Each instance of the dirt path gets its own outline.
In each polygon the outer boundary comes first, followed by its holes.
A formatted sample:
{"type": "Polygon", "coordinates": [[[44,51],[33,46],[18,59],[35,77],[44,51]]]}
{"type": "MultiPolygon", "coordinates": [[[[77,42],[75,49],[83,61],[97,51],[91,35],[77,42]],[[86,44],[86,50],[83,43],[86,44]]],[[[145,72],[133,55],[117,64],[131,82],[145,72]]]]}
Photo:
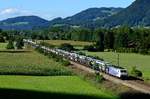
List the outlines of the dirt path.
{"type": "MultiPolygon", "coordinates": [[[[121,84],[129,87],[141,92],[148,94],[150,94],[150,86],[147,85],[142,82],[143,83],[139,83],[139,80],[138,82],[134,80],[122,80],[112,76],[102,73],[100,74],[103,75],[104,78],[112,82],[117,84],[121,84]]],[[[87,67],[77,63],[70,61],[72,65],[73,65],[80,69],[90,73],[95,73],[95,71],[87,67]]]]}

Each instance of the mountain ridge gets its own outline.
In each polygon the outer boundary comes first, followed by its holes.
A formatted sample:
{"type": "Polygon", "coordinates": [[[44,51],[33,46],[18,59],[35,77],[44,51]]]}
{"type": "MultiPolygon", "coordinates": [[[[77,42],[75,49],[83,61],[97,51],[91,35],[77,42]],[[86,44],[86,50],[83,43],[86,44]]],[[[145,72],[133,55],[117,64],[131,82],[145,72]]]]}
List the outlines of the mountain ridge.
{"type": "Polygon", "coordinates": [[[116,8],[112,7],[106,8],[108,7],[94,8],[90,8],[82,11],[74,15],[64,18],[59,17],[49,21],[41,18],[37,16],[22,16],[14,18],[10,18],[2,21],[0,21],[0,28],[8,30],[16,29],[17,30],[28,30],[40,28],[45,28],[53,26],[73,26],[91,28],[96,28],[103,27],[107,28],[116,27],[123,25],[127,25],[131,27],[136,27],[140,26],[149,27],[150,25],[150,0],[135,0],[131,5],[126,8],[116,8]]]}
{"type": "Polygon", "coordinates": [[[91,23],[97,20],[102,20],[108,17],[109,16],[113,15],[113,14],[117,13],[123,9],[124,8],[118,7],[119,8],[110,7],[106,8],[108,7],[103,7],[99,8],[89,8],[78,13],[74,15],[67,17],[63,19],[57,18],[53,20],[50,21],[50,23],[54,23],[50,25],[60,24],[64,24],[75,25],[85,26],[86,23],[90,23],[91,21],[91,23]]]}
{"type": "MultiPolygon", "coordinates": [[[[131,5],[124,9],[120,12],[100,22],[99,20],[99,25],[97,26],[112,27],[123,25],[127,25],[132,27],[137,26],[149,26],[150,24],[150,0],[138,0],[134,1],[131,5]]],[[[96,22],[95,24],[97,24],[96,22]]]]}
{"type": "Polygon", "coordinates": [[[8,30],[30,30],[34,28],[37,28],[40,27],[38,28],[47,27],[49,26],[49,21],[46,20],[37,16],[32,16],[34,15],[30,16],[22,16],[11,18],[10,18],[0,21],[0,28],[8,30]]]}

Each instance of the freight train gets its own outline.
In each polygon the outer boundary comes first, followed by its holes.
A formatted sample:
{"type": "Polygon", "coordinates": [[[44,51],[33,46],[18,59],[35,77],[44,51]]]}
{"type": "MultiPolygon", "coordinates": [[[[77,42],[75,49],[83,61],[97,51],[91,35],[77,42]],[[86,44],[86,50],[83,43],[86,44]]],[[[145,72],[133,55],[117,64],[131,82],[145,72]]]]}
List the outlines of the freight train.
{"type": "Polygon", "coordinates": [[[44,50],[48,52],[51,52],[57,54],[55,55],[59,55],[63,57],[64,57],[64,58],[69,60],[72,61],[82,64],[89,67],[89,68],[94,69],[94,70],[99,72],[103,72],[112,76],[114,76],[120,78],[127,77],[128,75],[127,69],[117,66],[115,66],[113,65],[108,62],[106,62],[102,60],[97,59],[93,57],[85,56],[87,55],[81,55],[75,52],[70,52],[60,49],[55,48],[51,49],[53,48],[47,48],[49,47],[42,46],[39,44],[31,40],[26,39],[22,40],[25,41],[23,42],[31,45],[35,48],[39,47],[44,50]]]}

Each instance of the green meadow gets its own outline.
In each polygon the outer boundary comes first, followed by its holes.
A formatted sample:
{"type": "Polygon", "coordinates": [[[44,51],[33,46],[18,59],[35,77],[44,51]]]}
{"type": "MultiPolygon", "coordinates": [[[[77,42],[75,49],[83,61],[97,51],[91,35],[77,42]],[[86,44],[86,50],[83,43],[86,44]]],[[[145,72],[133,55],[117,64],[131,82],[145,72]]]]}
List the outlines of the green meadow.
{"type": "Polygon", "coordinates": [[[90,42],[80,41],[66,40],[45,40],[43,41],[53,45],[58,46],[59,46],[64,43],[68,43],[74,46],[77,46],[82,47],[86,45],[92,45],[94,43],[90,42]]]}
{"type": "MultiPolygon", "coordinates": [[[[133,66],[134,66],[138,67],[136,68],[142,71],[143,73],[144,78],[149,79],[150,79],[150,56],[146,55],[143,55],[131,53],[119,53],[119,60],[120,66],[127,68],[129,72],[130,72],[133,66]]],[[[96,56],[98,56],[104,59],[104,60],[116,65],[118,65],[118,58],[117,60],[118,56],[118,53],[110,52],[86,52],[86,54],[96,56]]]]}
{"type": "MultiPolygon", "coordinates": [[[[106,92],[106,90],[99,89],[87,82],[83,80],[76,76],[73,76],[72,71],[60,63],[48,58],[48,57],[31,50],[32,51],[15,51],[11,50],[13,51],[0,52],[0,98],[4,97],[19,98],[23,98],[23,99],[27,98],[32,99],[30,98],[42,99],[40,98],[48,99],[52,97],[55,98],[68,98],[77,99],[75,98],[81,99],[85,98],[92,99],[115,99],[119,97],[116,95],[111,94],[111,92],[106,92]],[[14,93],[16,95],[11,95],[14,93]]],[[[5,47],[0,47],[3,48],[5,47]]]]}
{"type": "MultiPolygon", "coordinates": [[[[26,90],[42,92],[53,93],[73,95],[81,95],[85,96],[94,97],[105,99],[114,99],[118,97],[111,95],[110,95],[101,90],[98,89],[86,82],[75,76],[42,76],[2,76],[4,75],[0,76],[0,90],[3,89],[8,89],[26,90]],[[13,82],[15,83],[12,83],[13,82]]],[[[92,97],[91,99],[93,99],[92,97]]]]}
{"type": "Polygon", "coordinates": [[[7,45],[7,43],[0,43],[0,50],[5,50],[7,45]]]}
{"type": "Polygon", "coordinates": [[[49,58],[34,51],[20,52],[21,51],[15,52],[13,54],[13,50],[12,52],[0,52],[0,74],[7,74],[5,75],[10,74],[8,75],[12,74],[16,74],[20,75],[18,74],[25,75],[69,75],[72,73],[65,67],[61,65],[63,64],[53,61],[55,60],[49,59],[49,58]]]}

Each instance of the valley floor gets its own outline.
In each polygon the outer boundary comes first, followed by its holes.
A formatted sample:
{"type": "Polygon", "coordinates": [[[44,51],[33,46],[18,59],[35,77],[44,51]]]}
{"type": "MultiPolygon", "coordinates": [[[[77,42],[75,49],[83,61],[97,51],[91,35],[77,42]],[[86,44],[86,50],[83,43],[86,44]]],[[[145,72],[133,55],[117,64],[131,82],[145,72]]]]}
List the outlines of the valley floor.
{"type": "MultiPolygon", "coordinates": [[[[84,80],[78,75],[82,75],[81,71],[76,70],[77,76],[70,74],[70,68],[65,67],[60,63],[43,55],[31,50],[32,51],[22,51],[14,52],[12,51],[0,52],[0,98],[12,98],[19,99],[17,98],[25,99],[29,98],[29,99],[33,98],[40,99],[45,98],[43,99],[48,99],[51,97],[55,98],[76,99],[114,99],[119,98],[119,95],[114,92],[114,94],[113,95],[113,90],[118,92],[116,93],[120,93],[118,89],[121,88],[121,91],[126,90],[128,90],[128,88],[112,84],[110,81],[109,85],[107,81],[98,84],[102,85],[99,87],[95,87],[97,86],[92,83],[87,83],[89,82],[84,80]],[[110,87],[103,89],[105,85],[106,83],[106,86],[110,85],[110,87]],[[117,88],[113,86],[118,86],[118,88],[117,88]]],[[[93,55],[98,54],[101,58],[102,54],[100,53],[92,53],[86,52],[89,54],[93,55]]],[[[112,57],[109,52],[110,59],[111,58],[115,59],[113,55],[112,57]]],[[[6,50],[3,45],[0,49],[6,50]]],[[[106,57],[102,57],[102,58],[106,59],[108,58],[106,57]]],[[[90,76],[89,74],[86,76],[90,76]]],[[[147,65],[149,64],[148,62],[147,65]]]]}

